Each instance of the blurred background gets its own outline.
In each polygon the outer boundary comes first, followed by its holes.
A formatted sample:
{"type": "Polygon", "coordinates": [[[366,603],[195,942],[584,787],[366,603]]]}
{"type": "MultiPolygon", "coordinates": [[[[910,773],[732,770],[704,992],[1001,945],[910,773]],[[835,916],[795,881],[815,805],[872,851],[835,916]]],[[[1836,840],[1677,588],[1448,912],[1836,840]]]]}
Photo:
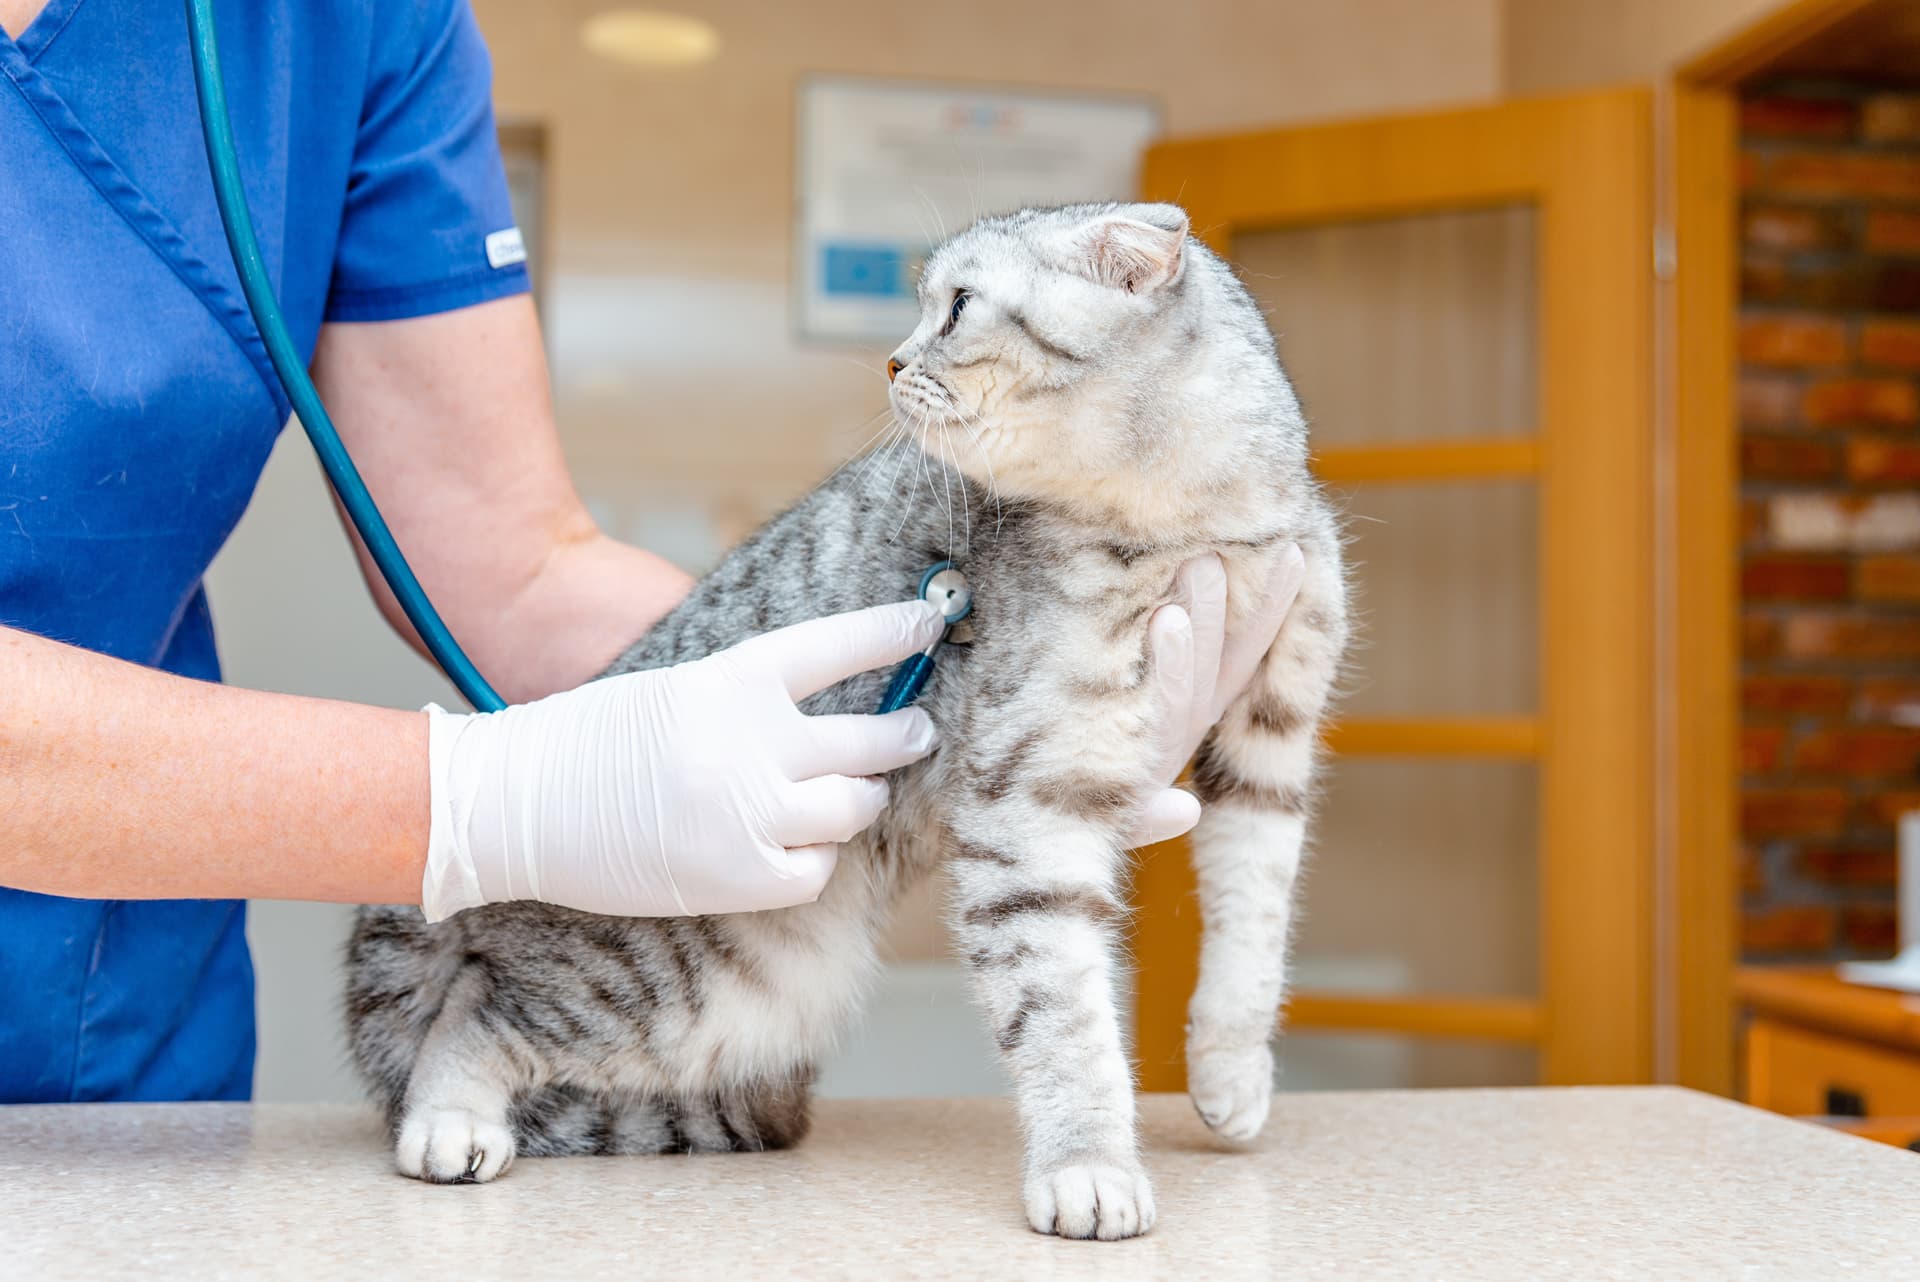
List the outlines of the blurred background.
{"type": "MultiPolygon", "coordinates": [[[[1920,463],[1914,371],[1920,364],[1920,28],[1911,5],[1740,0],[1196,0],[1176,8],[1130,0],[918,6],[862,1],[674,0],[670,14],[598,3],[473,1],[494,58],[502,138],[546,332],[562,435],[582,493],[605,528],[697,571],[864,444],[884,407],[884,355],[906,331],[892,296],[925,241],[1000,203],[1149,193],[1195,201],[1196,227],[1229,253],[1270,316],[1351,523],[1363,628],[1298,934],[1298,987],[1340,997],[1300,1008],[1284,1052],[1286,1087],[1460,1085],[1687,1076],[1668,1026],[1687,1022],[1687,976],[1748,961],[1822,963],[1895,950],[1896,817],[1920,804],[1920,463]],[[1728,95],[1735,123],[1701,173],[1720,173],[1713,264],[1724,405],[1699,436],[1725,459],[1706,581],[1727,586],[1718,669],[1667,661],[1663,630],[1702,597],[1679,589],[1687,509],[1684,315],[1672,302],[1675,210],[1686,211],[1687,94],[1728,95]],[[1632,285],[1619,294],[1626,479],[1586,528],[1564,441],[1595,429],[1556,399],[1592,357],[1568,349],[1581,236],[1598,235],[1555,203],[1584,178],[1565,166],[1587,116],[1529,105],[1597,87],[1641,86],[1617,100],[1638,133],[1594,158],[1632,285]],[[1574,785],[1598,802],[1559,800],[1584,728],[1569,714],[1584,657],[1570,575],[1608,577],[1619,560],[1637,639],[1590,676],[1628,706],[1612,765],[1574,785]],[[1580,953],[1576,886],[1622,887],[1622,940],[1629,1055],[1583,1061],[1553,1040],[1582,1020],[1583,975],[1615,961],[1580,953]],[[1364,160],[1362,197],[1336,209],[1289,169],[1346,150],[1364,160]],[[1483,150],[1511,146],[1542,185],[1501,196],[1483,150]],[[1714,779],[1688,786],[1687,728],[1727,739],[1714,779]],[[1581,838],[1580,805],[1622,814],[1630,839],[1581,838]],[[1718,48],[1747,61],[1688,79],[1689,61],[1718,48]],[[1699,867],[1705,901],[1662,890],[1699,867]],[[1422,155],[1427,136],[1463,139],[1458,154],[1422,155]],[[1393,198],[1399,174],[1442,195],[1393,198]],[[1693,939],[1725,959],[1689,969],[1693,939]],[[1320,122],[1384,120],[1348,136],[1320,122]],[[1688,806],[1712,811],[1690,840],[1688,806]]],[[[210,583],[230,681],[409,707],[456,696],[376,618],[302,438],[288,433],[210,583]]],[[[891,945],[895,961],[868,1019],[824,1077],[828,1093],[921,1095],[999,1091],[1001,1084],[928,890],[904,908],[891,945]]],[[[268,903],[251,917],[260,981],[262,1099],[355,1098],[337,1026],[338,965],[349,909],[268,903]]],[[[1731,1014],[1708,1027],[1707,1085],[1735,1084],[1731,1014]]]]}

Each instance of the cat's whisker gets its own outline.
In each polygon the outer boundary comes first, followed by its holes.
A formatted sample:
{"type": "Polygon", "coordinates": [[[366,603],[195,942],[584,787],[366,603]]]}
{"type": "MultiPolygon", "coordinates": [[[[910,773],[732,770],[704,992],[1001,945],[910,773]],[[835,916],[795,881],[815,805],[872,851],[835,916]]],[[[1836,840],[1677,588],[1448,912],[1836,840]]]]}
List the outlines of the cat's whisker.
{"type": "Polygon", "coordinates": [[[875,423],[879,424],[851,454],[842,467],[865,455],[885,435],[892,425],[893,413],[891,405],[879,411],[863,423],[855,431],[865,430],[875,423]]]}
{"type": "Polygon", "coordinates": [[[914,189],[915,193],[927,206],[932,213],[940,232],[938,242],[931,237],[927,238],[930,245],[943,242],[951,237],[947,228],[942,214],[937,204],[923,187],[916,185],[914,189]]]}
{"type": "Polygon", "coordinates": [[[940,470],[947,498],[948,534],[946,549],[946,560],[954,560],[956,547],[955,536],[954,507],[952,499],[953,469],[949,462],[946,444],[946,428],[943,421],[934,425],[938,432],[938,440],[929,443],[937,446],[939,452],[934,458],[934,465],[940,470]]]}
{"type": "Polygon", "coordinates": [[[944,423],[939,426],[941,441],[941,453],[939,461],[944,492],[948,526],[947,559],[952,561],[954,550],[954,520],[952,485],[953,473],[947,462],[945,444],[945,428],[944,423]]]}
{"type": "MultiPolygon", "coordinates": [[[[930,415],[923,409],[918,427],[917,435],[920,445],[919,453],[922,473],[926,476],[931,500],[936,497],[930,459],[926,451],[926,443],[931,422],[930,415]]],[[[949,527],[948,547],[951,548],[951,511],[948,507],[949,527]]]]}
{"type": "Polygon", "coordinates": [[[920,445],[920,439],[924,429],[924,412],[916,412],[911,429],[907,435],[908,448],[902,450],[910,477],[910,486],[900,525],[895,530],[893,538],[896,542],[912,516],[917,503],[920,483],[925,476],[925,454],[920,445]]]}
{"type": "Polygon", "coordinates": [[[962,426],[969,434],[987,470],[987,494],[994,501],[996,512],[995,536],[998,537],[1004,521],[1004,505],[1001,499],[993,469],[990,451],[982,431],[978,415],[961,409],[956,402],[954,406],[962,426]]]}
{"type": "Polygon", "coordinates": [[[879,435],[887,429],[887,420],[893,416],[893,405],[882,405],[872,415],[868,415],[858,428],[854,428],[854,432],[864,432],[876,424],[880,425],[854,452],[854,457],[858,457],[858,453],[870,446],[879,435]]]}
{"type": "MultiPolygon", "coordinates": [[[[958,449],[952,444],[949,423],[957,421],[965,426],[963,413],[955,396],[951,390],[942,385],[940,398],[941,402],[940,440],[943,464],[959,483],[962,509],[962,533],[966,546],[971,548],[970,503],[967,491],[969,482],[965,473],[958,465],[958,449]]],[[[951,559],[951,529],[949,559],[951,559]]],[[[951,524],[951,506],[949,516],[951,524]]]]}
{"type": "MultiPolygon", "coordinates": [[[[952,465],[959,483],[962,506],[962,534],[964,545],[970,550],[972,545],[969,482],[965,474],[959,470],[957,461],[958,449],[955,445],[952,449],[952,465]]],[[[943,452],[950,448],[950,432],[943,424],[942,431],[943,452]]]]}
{"type": "MultiPolygon", "coordinates": [[[[980,218],[980,212],[978,194],[972,175],[967,166],[965,157],[960,149],[957,138],[950,134],[948,140],[958,165],[963,182],[967,190],[972,211],[973,221],[978,222],[980,218]]],[[[980,165],[984,172],[984,157],[980,165]]]]}
{"type": "MultiPolygon", "coordinates": [[[[829,480],[836,478],[849,467],[856,463],[869,461],[885,449],[885,438],[895,425],[891,405],[862,424],[856,431],[862,430],[879,418],[886,420],[829,475],[829,480]]],[[[864,480],[867,470],[863,465],[861,472],[855,474],[864,480]]]]}
{"type": "MultiPolygon", "coordinates": [[[[918,484],[921,475],[920,471],[909,466],[912,478],[910,490],[905,503],[900,521],[889,540],[890,544],[897,541],[911,514],[914,500],[917,496],[918,484]]],[[[909,455],[917,454],[924,464],[924,452],[918,448],[909,451],[901,450],[903,462],[910,462],[909,455]]],[[[921,425],[922,415],[916,411],[914,423],[911,425],[912,435],[918,437],[921,425]]]]}
{"type": "Polygon", "coordinates": [[[842,352],[829,353],[836,359],[872,375],[881,378],[884,382],[886,378],[884,369],[868,361],[861,360],[842,352]]]}
{"type": "Polygon", "coordinates": [[[924,221],[920,216],[920,212],[917,207],[913,212],[917,226],[924,243],[931,247],[939,243],[930,233],[924,221]]]}
{"type": "Polygon", "coordinates": [[[901,470],[907,461],[910,451],[900,447],[907,441],[908,429],[904,420],[896,420],[897,434],[890,439],[889,451],[893,460],[893,466],[887,486],[888,508],[894,498],[900,495],[898,481],[901,470]]]}
{"type": "Polygon", "coordinates": [[[887,460],[892,446],[897,438],[898,420],[891,417],[882,428],[880,442],[860,458],[860,469],[855,475],[854,484],[863,489],[873,480],[877,469],[887,460]]]}
{"type": "MultiPolygon", "coordinates": [[[[873,445],[871,437],[868,446],[862,448],[865,452],[854,456],[861,461],[861,469],[856,475],[856,484],[864,488],[865,483],[870,480],[878,460],[883,458],[894,443],[900,427],[898,419],[890,408],[885,412],[888,417],[874,437],[879,439],[879,445],[873,445]]],[[[856,460],[850,458],[843,468],[856,460]]]]}

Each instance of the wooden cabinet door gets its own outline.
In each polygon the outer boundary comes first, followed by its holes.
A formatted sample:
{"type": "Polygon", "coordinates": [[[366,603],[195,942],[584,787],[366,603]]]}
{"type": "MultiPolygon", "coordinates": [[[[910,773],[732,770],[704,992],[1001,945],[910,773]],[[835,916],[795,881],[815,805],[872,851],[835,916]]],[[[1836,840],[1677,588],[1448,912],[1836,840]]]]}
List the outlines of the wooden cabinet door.
{"type": "MultiPolygon", "coordinates": [[[[1200,237],[1235,264],[1270,315],[1314,427],[1317,472],[1345,498],[1353,523],[1363,646],[1354,654],[1354,686],[1330,735],[1330,793],[1301,893],[1306,924],[1296,969],[1328,986],[1296,988],[1287,1022],[1295,1031],[1366,1030],[1424,1044],[1486,1046],[1507,1057],[1455,1077],[1601,1083],[1653,1078],[1653,543],[1651,119],[1648,95],[1626,91],[1162,143],[1145,159],[1145,196],[1184,204],[1200,237]],[[1329,959],[1345,937],[1371,960],[1346,981],[1329,959]]],[[[1137,1048],[1147,1089],[1184,1087],[1183,1027],[1197,964],[1198,913],[1183,842],[1144,851],[1136,880],[1137,1048]]]]}

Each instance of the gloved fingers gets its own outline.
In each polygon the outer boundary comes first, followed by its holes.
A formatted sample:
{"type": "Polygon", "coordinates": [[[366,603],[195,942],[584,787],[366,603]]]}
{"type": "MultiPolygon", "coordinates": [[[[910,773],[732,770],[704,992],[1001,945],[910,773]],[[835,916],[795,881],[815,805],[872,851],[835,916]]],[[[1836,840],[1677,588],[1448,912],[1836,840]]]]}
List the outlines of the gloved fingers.
{"type": "Polygon", "coordinates": [[[1209,727],[1247,687],[1261,660],[1272,647],[1301,588],[1305,572],[1304,557],[1297,545],[1290,545],[1278,559],[1265,584],[1263,596],[1249,615],[1227,629],[1216,686],[1213,712],[1207,723],[1209,727]]]}
{"type": "Polygon", "coordinates": [[[1193,626],[1194,683],[1182,730],[1182,763],[1193,754],[1217,717],[1215,702],[1226,628],[1227,582],[1225,567],[1218,555],[1210,553],[1187,560],[1175,576],[1178,599],[1187,607],[1193,626]]]}
{"type": "Polygon", "coordinates": [[[796,702],[853,675],[900,661],[929,647],[941,634],[945,621],[938,605],[916,599],[812,620],[751,638],[726,652],[738,663],[764,668],[776,674],[796,702]]]}
{"type": "Polygon", "coordinates": [[[884,810],[890,796],[887,784],[878,778],[826,775],[794,783],[783,821],[778,824],[775,838],[789,848],[826,843],[844,843],[871,825],[884,810]]]}
{"type": "Polygon", "coordinates": [[[1190,831],[1199,821],[1202,811],[1201,802],[1192,794],[1180,788],[1166,788],[1155,794],[1141,813],[1128,842],[1130,847],[1137,848],[1173,839],[1190,831]]]}
{"type": "Polygon", "coordinates": [[[789,907],[816,901],[824,889],[837,864],[839,845],[831,843],[820,843],[787,848],[777,857],[783,866],[783,879],[775,889],[778,901],[765,903],[764,908],[789,907]]]}
{"type": "Polygon", "coordinates": [[[1192,712],[1195,683],[1195,638],[1190,616],[1181,605],[1161,606],[1150,619],[1148,633],[1156,740],[1154,780],[1161,785],[1170,784],[1178,775],[1190,753],[1184,747],[1192,712]]]}
{"type": "Polygon", "coordinates": [[[878,776],[907,765],[927,755],[939,741],[936,729],[926,711],[911,707],[883,715],[824,715],[806,719],[806,733],[794,743],[793,752],[798,759],[787,764],[796,778],[807,779],[823,775],[878,776]]]}

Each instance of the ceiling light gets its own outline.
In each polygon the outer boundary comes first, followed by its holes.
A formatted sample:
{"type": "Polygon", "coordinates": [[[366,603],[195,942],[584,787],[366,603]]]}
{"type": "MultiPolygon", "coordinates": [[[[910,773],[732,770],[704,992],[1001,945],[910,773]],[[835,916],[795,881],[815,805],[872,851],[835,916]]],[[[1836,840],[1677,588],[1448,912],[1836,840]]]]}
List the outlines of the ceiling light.
{"type": "Polygon", "coordinates": [[[587,20],[582,31],[582,42],[589,51],[616,61],[648,67],[696,65],[710,60],[718,53],[719,35],[713,26],[696,18],[654,10],[622,9],[598,13],[587,20]]]}

